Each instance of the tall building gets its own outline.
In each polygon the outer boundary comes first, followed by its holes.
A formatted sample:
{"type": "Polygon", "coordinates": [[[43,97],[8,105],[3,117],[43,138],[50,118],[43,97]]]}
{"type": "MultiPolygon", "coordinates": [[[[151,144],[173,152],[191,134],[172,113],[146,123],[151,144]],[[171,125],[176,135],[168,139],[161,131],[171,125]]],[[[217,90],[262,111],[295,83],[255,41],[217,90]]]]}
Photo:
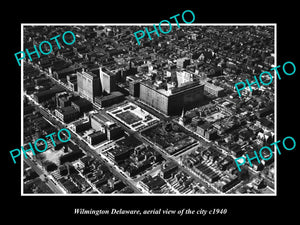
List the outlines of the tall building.
{"type": "Polygon", "coordinates": [[[129,84],[129,94],[134,97],[139,97],[139,93],[140,83],[141,79],[138,77],[132,76],[128,76],[127,75],[126,80],[129,84]]]}
{"type": "Polygon", "coordinates": [[[129,94],[134,97],[139,97],[140,82],[138,81],[133,80],[135,81],[130,81],[129,84],[129,94]]]}
{"type": "Polygon", "coordinates": [[[102,88],[102,92],[105,92],[109,94],[114,91],[116,90],[116,74],[110,71],[103,67],[100,67],[100,76],[102,88]]]}
{"type": "Polygon", "coordinates": [[[167,115],[173,115],[180,114],[183,108],[188,109],[193,107],[199,104],[203,100],[204,85],[199,83],[199,81],[188,82],[184,85],[180,87],[176,87],[169,84],[165,84],[157,85],[157,83],[153,83],[150,81],[144,81],[140,83],[140,99],[147,104],[161,112],[167,115]]]}
{"type": "Polygon", "coordinates": [[[94,74],[94,73],[82,71],[83,72],[77,72],[77,79],[78,91],[79,95],[85,98],[91,102],[94,102],[94,98],[95,96],[99,96],[102,94],[101,89],[100,77],[94,74]]]}

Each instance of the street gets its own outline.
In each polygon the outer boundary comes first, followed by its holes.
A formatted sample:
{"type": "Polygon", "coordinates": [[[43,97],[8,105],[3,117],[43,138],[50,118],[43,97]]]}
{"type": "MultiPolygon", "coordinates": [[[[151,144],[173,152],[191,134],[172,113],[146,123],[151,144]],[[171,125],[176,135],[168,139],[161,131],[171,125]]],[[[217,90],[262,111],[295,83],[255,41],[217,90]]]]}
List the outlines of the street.
{"type": "MultiPolygon", "coordinates": [[[[152,142],[143,136],[142,136],[141,132],[131,130],[131,129],[106,112],[106,111],[94,103],[93,104],[94,109],[102,114],[107,119],[114,122],[120,126],[127,134],[131,135],[141,142],[149,145],[153,147],[156,151],[160,153],[164,159],[168,161],[172,161],[177,164],[179,169],[183,171],[193,178],[202,185],[207,188],[210,192],[215,193],[221,193],[215,187],[204,179],[199,176],[183,166],[181,164],[178,160],[178,156],[173,156],[168,153],[152,142]]],[[[73,135],[71,141],[77,145],[86,152],[107,166],[112,173],[126,184],[132,188],[137,194],[142,192],[136,187],[136,183],[132,179],[128,179],[117,169],[106,160],[104,160],[105,157],[101,151],[97,151],[98,148],[93,148],[83,140],[77,134],[70,130],[73,135]]],[[[46,114],[49,121],[55,126],[59,129],[66,126],[66,124],[59,120],[46,109],[29,96],[25,94],[39,109],[44,111],[44,115],[46,114]]],[[[138,101],[134,101],[131,97],[127,97],[127,100],[154,114],[156,117],[160,118],[161,122],[166,122],[171,120],[171,118],[165,116],[153,109],[143,104],[138,101]]],[[[180,125],[176,120],[175,122],[179,125],[192,137],[196,140],[201,144],[205,146],[215,146],[212,142],[209,143],[204,140],[193,132],[180,125]]],[[[49,78],[68,91],[72,91],[65,85],[55,79],[47,73],[46,73],[49,78]]],[[[193,147],[185,152],[183,150],[182,154],[186,154],[190,152],[195,149],[199,145],[193,147]]]]}
{"type": "MultiPolygon", "coordinates": [[[[121,180],[130,187],[137,193],[140,193],[140,190],[137,188],[129,180],[125,179],[123,175],[115,169],[108,163],[96,152],[88,146],[88,145],[78,138],[76,134],[71,130],[70,131],[72,134],[72,138],[70,141],[79,146],[82,150],[95,158],[108,167],[110,171],[114,175],[121,180]]],[[[48,114],[48,118],[45,119],[48,119],[57,129],[61,129],[62,127],[66,127],[66,125],[62,122],[58,120],[55,116],[49,113],[46,109],[36,102],[29,96],[25,94],[28,98],[29,100],[34,102],[34,104],[48,114]]]]}
{"type": "MultiPolygon", "coordinates": [[[[47,174],[45,174],[45,171],[41,170],[37,165],[28,158],[26,159],[24,156],[24,162],[29,166],[40,176],[46,175],[47,177],[47,174]]],[[[52,182],[48,179],[46,179],[45,182],[53,192],[59,194],[63,194],[65,193],[62,189],[57,186],[52,182]]]]}

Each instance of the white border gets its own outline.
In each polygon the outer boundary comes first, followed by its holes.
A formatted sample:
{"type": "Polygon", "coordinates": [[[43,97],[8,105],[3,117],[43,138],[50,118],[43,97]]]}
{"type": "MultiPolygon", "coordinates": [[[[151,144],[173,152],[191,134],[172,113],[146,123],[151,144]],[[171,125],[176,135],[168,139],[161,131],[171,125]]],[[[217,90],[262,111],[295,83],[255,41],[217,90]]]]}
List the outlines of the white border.
{"type": "MultiPolygon", "coordinates": [[[[277,152],[275,151],[275,155],[274,159],[275,163],[275,173],[274,186],[275,184],[274,194],[210,194],[59,194],[55,193],[51,194],[24,194],[23,185],[23,154],[21,154],[21,196],[96,196],[100,197],[113,196],[153,196],[170,197],[175,196],[192,197],[199,196],[203,197],[214,196],[263,196],[277,196],[277,169],[278,171],[277,162],[277,152]]],[[[21,23],[21,51],[23,51],[23,39],[24,35],[23,28],[25,26],[107,26],[150,26],[154,24],[158,26],[158,23],[100,23],[21,23]]],[[[277,65],[277,23],[194,23],[190,24],[180,23],[180,26],[274,26],[274,58],[275,68],[277,65]]],[[[23,85],[23,73],[24,69],[22,60],[21,65],[21,146],[23,146],[23,95],[24,88],[23,85]]],[[[275,92],[275,113],[274,120],[275,124],[274,129],[275,137],[275,141],[277,141],[277,76],[275,76],[275,86],[274,84],[275,92]]],[[[170,23],[173,25],[178,25],[175,23],[170,23]]],[[[163,26],[167,26],[166,24],[162,24],[163,26]]]]}
{"type": "MultiPolygon", "coordinates": [[[[24,108],[23,110],[24,105],[23,101],[24,91],[24,77],[23,72],[24,74],[23,59],[21,62],[21,146],[25,145],[24,144],[23,141],[24,143],[24,108]]],[[[23,159],[23,154],[21,154],[21,196],[25,196],[23,188],[24,184],[23,185],[24,181],[23,176],[24,172],[23,167],[24,169],[24,163],[25,163],[23,159]]],[[[23,39],[24,35],[23,26],[21,23],[21,51],[24,51],[23,46],[23,39]]]]}

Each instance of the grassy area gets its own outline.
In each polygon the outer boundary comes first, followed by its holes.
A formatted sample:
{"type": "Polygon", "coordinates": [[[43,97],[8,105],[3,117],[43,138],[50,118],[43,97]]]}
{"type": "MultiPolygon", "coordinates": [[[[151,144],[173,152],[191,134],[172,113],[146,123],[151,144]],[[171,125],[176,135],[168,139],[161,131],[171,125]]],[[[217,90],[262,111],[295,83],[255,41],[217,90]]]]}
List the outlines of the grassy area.
{"type": "Polygon", "coordinates": [[[129,112],[131,111],[126,111],[118,114],[115,115],[119,118],[124,121],[128,124],[130,125],[134,123],[143,120],[137,116],[133,113],[129,112]]]}

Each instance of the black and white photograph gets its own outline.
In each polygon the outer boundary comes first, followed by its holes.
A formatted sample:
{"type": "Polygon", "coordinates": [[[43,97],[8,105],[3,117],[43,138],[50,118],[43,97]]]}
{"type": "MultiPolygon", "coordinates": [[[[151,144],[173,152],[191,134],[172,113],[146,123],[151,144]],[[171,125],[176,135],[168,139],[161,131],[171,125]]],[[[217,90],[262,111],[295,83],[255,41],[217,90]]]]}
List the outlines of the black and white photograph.
{"type": "Polygon", "coordinates": [[[265,6],[261,3],[249,2],[232,3],[198,2],[192,6],[183,2],[162,5],[151,2],[105,4],[101,2],[72,2],[68,5],[52,3],[25,3],[7,10],[8,14],[2,16],[3,26],[3,78],[2,82],[3,158],[4,168],[2,173],[4,216],[13,219],[17,212],[24,223],[48,220],[53,223],[78,222],[115,223],[115,219],[119,222],[162,223],[161,218],[178,222],[214,223],[215,218],[223,223],[240,223],[247,220],[272,223],[280,218],[292,220],[297,217],[299,207],[291,203],[298,202],[297,185],[298,166],[297,137],[298,123],[297,96],[297,67],[298,47],[295,5],[287,4],[265,6]]]}
{"type": "MultiPolygon", "coordinates": [[[[158,25],[64,25],[33,25],[23,24],[23,44],[26,57],[22,60],[23,66],[23,150],[29,150],[23,162],[23,194],[159,194],[183,195],[228,194],[276,194],[276,171],[275,154],[271,148],[259,151],[263,146],[267,146],[275,142],[274,119],[276,115],[275,104],[276,77],[271,73],[259,75],[275,66],[276,28],[274,24],[260,25],[230,24],[204,25],[196,24],[177,27],[176,23],[169,26],[159,26],[162,32],[172,29],[168,34],[158,36],[158,25]],[[151,39],[146,37],[139,44],[132,33],[144,29],[151,39]],[[58,130],[67,127],[70,140],[66,142],[58,137],[58,130]],[[252,74],[257,74],[260,80],[256,84],[252,74]],[[244,85],[245,91],[241,87],[234,85],[240,82],[244,85]],[[51,137],[43,138],[53,132],[53,142],[51,137]],[[253,159],[255,149],[259,157],[253,159]],[[52,37],[56,37],[57,45],[52,37]]],[[[287,70],[293,70],[293,66],[287,65],[287,70]]]]}

